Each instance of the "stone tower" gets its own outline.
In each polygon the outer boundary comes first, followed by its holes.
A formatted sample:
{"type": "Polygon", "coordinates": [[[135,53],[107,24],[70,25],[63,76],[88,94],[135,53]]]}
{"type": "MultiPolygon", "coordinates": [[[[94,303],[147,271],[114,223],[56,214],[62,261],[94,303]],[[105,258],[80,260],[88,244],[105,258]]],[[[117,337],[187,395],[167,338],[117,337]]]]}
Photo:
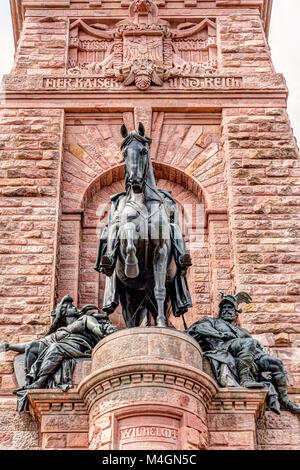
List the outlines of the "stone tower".
{"type": "MultiPolygon", "coordinates": [[[[59,298],[70,292],[76,305],[102,304],[104,279],[93,270],[97,250],[99,231],[107,219],[109,196],[122,190],[124,165],[119,161],[120,127],[123,121],[131,131],[141,120],[152,139],[151,155],[159,187],[170,191],[180,206],[189,205],[193,217],[188,223],[186,238],[194,261],[189,277],[194,306],[185,317],[189,325],[203,317],[216,315],[219,290],[249,292],[254,302],[245,308],[240,321],[274,355],[282,359],[289,374],[289,392],[294,402],[300,399],[299,345],[300,341],[299,208],[299,155],[286,110],[288,91],[283,76],[274,70],[267,40],[273,0],[42,0],[10,0],[16,47],[15,61],[11,74],[3,78],[0,135],[1,163],[1,204],[0,339],[12,342],[23,342],[43,336],[49,327],[49,314],[59,298]],[[201,236],[200,247],[192,243],[201,236]]],[[[66,394],[56,390],[33,393],[32,409],[38,421],[15,413],[16,400],[11,391],[17,387],[13,366],[14,353],[0,353],[0,448],[88,448],[88,432],[95,448],[130,447],[131,434],[120,434],[113,443],[111,416],[101,416],[101,440],[96,443],[88,417],[84,379],[90,372],[89,362],[79,364],[75,372],[74,388],[66,394]]],[[[188,411],[175,430],[164,431],[169,448],[210,449],[299,449],[300,431],[298,418],[285,411],[279,417],[269,412],[263,413],[264,392],[231,391],[219,389],[203,372],[200,386],[210,402],[199,418],[188,411]]],[[[175,376],[176,387],[185,387],[184,393],[190,396],[188,377],[183,386],[175,376]]],[[[112,321],[122,329],[123,323],[116,312],[112,321]]],[[[173,319],[173,326],[183,330],[181,321],[173,319]]]]}

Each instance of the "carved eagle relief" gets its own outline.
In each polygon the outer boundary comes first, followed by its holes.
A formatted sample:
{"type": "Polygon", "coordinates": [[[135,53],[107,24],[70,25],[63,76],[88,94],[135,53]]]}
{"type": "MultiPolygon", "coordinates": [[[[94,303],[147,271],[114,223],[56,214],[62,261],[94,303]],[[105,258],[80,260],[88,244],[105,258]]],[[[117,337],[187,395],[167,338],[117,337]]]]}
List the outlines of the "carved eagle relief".
{"type": "Polygon", "coordinates": [[[131,37],[125,36],[124,39],[124,48],[123,59],[125,63],[141,58],[151,59],[155,61],[163,63],[163,41],[162,36],[157,37],[142,35],[140,36],[131,37]]]}

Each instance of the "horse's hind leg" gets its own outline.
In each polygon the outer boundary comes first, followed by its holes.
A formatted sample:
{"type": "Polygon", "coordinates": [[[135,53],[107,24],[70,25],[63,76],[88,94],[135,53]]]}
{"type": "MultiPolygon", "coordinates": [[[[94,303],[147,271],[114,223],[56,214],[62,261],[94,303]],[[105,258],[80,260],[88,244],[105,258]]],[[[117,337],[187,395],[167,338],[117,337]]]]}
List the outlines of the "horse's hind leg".
{"type": "Polygon", "coordinates": [[[120,298],[122,306],[122,312],[125,323],[127,328],[138,327],[144,327],[149,326],[148,313],[148,309],[144,303],[144,293],[131,290],[125,288],[123,293],[121,293],[120,298]]]}
{"type": "Polygon", "coordinates": [[[142,305],[137,313],[137,317],[138,325],[140,327],[145,327],[150,326],[148,310],[148,308],[142,305]]]}
{"type": "Polygon", "coordinates": [[[153,267],[154,271],[154,277],[155,283],[154,294],[156,301],[158,309],[158,314],[156,326],[161,327],[165,327],[167,326],[165,314],[164,309],[165,300],[166,296],[166,289],[165,285],[166,281],[166,275],[168,258],[168,254],[167,245],[163,244],[162,246],[157,247],[156,255],[154,265],[153,267]]]}

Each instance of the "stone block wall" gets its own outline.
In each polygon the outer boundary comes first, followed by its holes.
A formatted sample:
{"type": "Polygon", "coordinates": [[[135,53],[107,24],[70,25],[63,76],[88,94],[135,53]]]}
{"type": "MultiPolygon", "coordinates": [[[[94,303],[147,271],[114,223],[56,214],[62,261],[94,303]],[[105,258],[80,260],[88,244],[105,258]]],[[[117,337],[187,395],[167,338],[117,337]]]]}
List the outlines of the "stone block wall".
{"type": "Polygon", "coordinates": [[[26,76],[39,74],[40,75],[50,75],[54,74],[61,75],[64,73],[66,64],[66,55],[68,40],[68,22],[65,18],[58,16],[43,17],[29,16],[25,16],[21,36],[19,40],[15,58],[15,62],[12,73],[15,75],[26,76]]]}
{"type": "MultiPolygon", "coordinates": [[[[277,108],[273,109],[252,108],[228,110],[224,111],[223,132],[228,169],[231,214],[230,225],[234,256],[235,282],[239,289],[248,291],[254,300],[252,304],[245,306],[242,318],[243,325],[270,347],[276,356],[283,358],[287,354],[293,355],[295,361],[300,360],[297,348],[299,341],[299,303],[300,299],[299,258],[297,254],[299,250],[300,223],[299,214],[300,179],[298,149],[292,133],[286,110],[277,108]]],[[[298,368],[291,369],[287,363],[292,383],[299,387],[299,375],[298,368]]]]}
{"type": "Polygon", "coordinates": [[[269,46],[263,29],[261,20],[257,14],[244,14],[236,13],[218,19],[218,25],[219,39],[221,46],[219,55],[223,71],[245,74],[274,73],[274,70],[270,56],[269,46]]]}
{"type": "Polygon", "coordinates": [[[16,398],[13,398],[9,395],[4,396],[1,392],[0,409],[0,450],[40,450],[42,445],[40,427],[38,421],[34,419],[28,414],[20,416],[16,410],[16,398]]]}
{"type": "MultiPolygon", "coordinates": [[[[239,322],[265,345],[272,354],[283,359],[289,375],[289,388],[295,401],[299,400],[300,381],[299,356],[300,333],[299,222],[299,154],[286,111],[287,90],[283,78],[274,71],[262,18],[267,29],[270,2],[262,0],[256,3],[224,1],[192,2],[178,0],[157,2],[160,16],[176,28],[180,22],[200,22],[207,18],[215,27],[217,55],[217,79],[208,74],[203,80],[188,77],[151,86],[146,92],[106,79],[99,88],[79,77],[70,79],[68,71],[70,23],[81,18],[89,25],[103,22],[108,26],[128,17],[129,1],[102,2],[100,7],[89,1],[42,2],[38,0],[28,2],[23,15],[13,7],[16,37],[20,34],[13,71],[4,80],[0,116],[0,215],[0,340],[22,342],[43,336],[49,327],[50,313],[58,298],[70,292],[78,306],[102,302],[104,279],[93,270],[100,227],[107,219],[107,210],[99,211],[109,200],[110,195],[123,189],[123,167],[119,162],[120,126],[123,121],[130,131],[141,119],[152,138],[151,155],[160,187],[171,191],[179,205],[203,205],[202,247],[192,250],[194,264],[188,276],[195,307],[185,316],[189,325],[202,317],[216,314],[220,290],[231,291],[246,290],[253,298],[253,303],[245,307],[239,322]]],[[[299,448],[296,436],[287,441],[285,430],[297,429],[298,421],[285,411],[279,420],[268,412],[264,419],[246,429],[257,448],[299,448]]],[[[24,446],[39,449],[41,440],[34,425],[18,419],[15,413],[15,400],[11,392],[16,386],[12,362],[14,353],[0,353],[0,417],[11,414],[16,431],[24,425],[24,432],[28,432],[24,446]]],[[[212,448],[230,447],[234,439],[238,449],[238,434],[230,436],[215,417],[217,428],[212,422],[210,442],[212,448]]],[[[18,448],[20,434],[9,433],[2,438],[2,448],[18,448]]],[[[119,310],[112,319],[121,329],[123,325],[119,310]]],[[[170,319],[173,326],[183,330],[181,319],[170,319]]],[[[195,234],[195,209],[188,243],[195,234]]],[[[49,446],[61,446],[49,437],[49,446]]]]}
{"type": "Polygon", "coordinates": [[[1,134],[0,138],[1,152],[1,203],[1,253],[0,330],[1,337],[11,342],[23,342],[44,334],[49,324],[49,309],[53,307],[54,300],[56,256],[59,221],[61,146],[63,130],[63,114],[61,110],[52,109],[22,109],[8,108],[1,111],[1,134]]]}

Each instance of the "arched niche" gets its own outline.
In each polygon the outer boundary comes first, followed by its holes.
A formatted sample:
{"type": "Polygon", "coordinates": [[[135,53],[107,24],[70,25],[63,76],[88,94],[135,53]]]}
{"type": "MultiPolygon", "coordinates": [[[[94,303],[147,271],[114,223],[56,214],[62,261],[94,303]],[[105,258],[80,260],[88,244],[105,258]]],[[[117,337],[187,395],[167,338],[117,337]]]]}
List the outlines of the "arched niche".
{"type": "MultiPolygon", "coordinates": [[[[154,163],[155,172],[158,188],[170,191],[181,210],[183,215],[183,226],[187,245],[191,250],[193,265],[188,274],[189,285],[193,299],[194,307],[185,315],[189,325],[201,315],[210,315],[209,266],[209,260],[207,231],[205,227],[205,200],[203,192],[193,179],[186,175],[182,171],[160,164],[154,163]],[[195,250],[195,239],[198,235],[201,239],[195,250]],[[197,214],[200,227],[196,225],[197,214]],[[188,209],[189,215],[185,215],[188,209]]],[[[109,174],[103,175],[89,187],[84,196],[80,254],[79,283],[78,299],[81,306],[88,303],[96,303],[102,305],[105,282],[105,276],[93,270],[97,252],[100,235],[107,222],[110,205],[110,196],[124,190],[123,167],[119,167],[111,170],[109,174]]],[[[111,317],[113,322],[120,328],[124,327],[120,306],[116,313],[111,317]]],[[[173,325],[180,329],[183,329],[182,319],[169,318],[173,325]]]]}
{"type": "MultiPolygon", "coordinates": [[[[196,179],[180,170],[169,165],[153,162],[158,188],[170,191],[184,215],[186,205],[193,216],[187,219],[183,216],[183,228],[186,229],[186,221],[188,226],[185,238],[192,255],[193,265],[189,272],[189,285],[193,301],[193,307],[186,315],[186,320],[189,325],[202,317],[213,314],[217,300],[218,290],[223,288],[227,289],[230,282],[230,255],[227,218],[224,214],[224,209],[213,211],[210,207],[209,197],[196,179]]],[[[65,214],[62,226],[62,237],[59,279],[59,298],[67,292],[72,293],[79,306],[92,303],[101,306],[104,292],[105,276],[96,272],[94,268],[100,235],[106,223],[110,207],[110,196],[124,190],[123,165],[117,165],[99,176],[88,186],[80,201],[80,210],[76,212],[65,214]]],[[[112,317],[113,322],[120,328],[124,327],[120,307],[112,317]]],[[[183,329],[182,321],[173,317],[172,324],[179,329],[183,329]]]]}

